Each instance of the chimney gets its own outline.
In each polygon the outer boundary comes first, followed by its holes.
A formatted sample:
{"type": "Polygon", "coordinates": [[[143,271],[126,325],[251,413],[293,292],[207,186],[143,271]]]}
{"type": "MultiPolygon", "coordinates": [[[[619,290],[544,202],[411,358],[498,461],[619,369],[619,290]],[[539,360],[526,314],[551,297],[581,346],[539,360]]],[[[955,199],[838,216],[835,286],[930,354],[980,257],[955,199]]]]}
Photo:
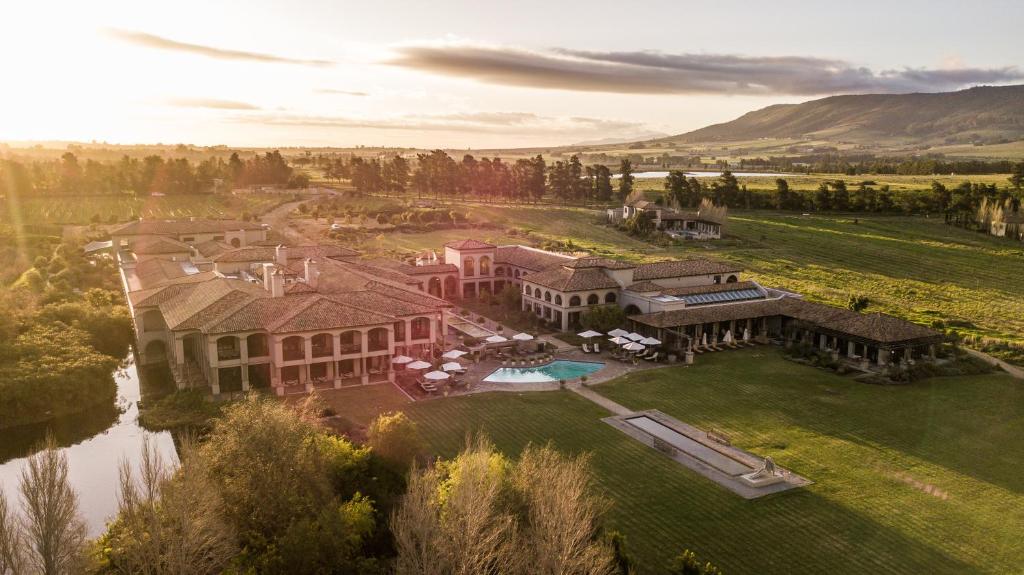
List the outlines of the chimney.
{"type": "Polygon", "coordinates": [[[304,276],[307,284],[314,289],[316,289],[318,285],[319,270],[316,261],[308,257],[304,262],[304,276]]]}
{"type": "Polygon", "coordinates": [[[284,276],[282,270],[274,270],[271,274],[271,293],[272,297],[282,297],[284,294],[284,276]]]}
{"type": "Polygon", "coordinates": [[[277,264],[283,266],[287,266],[288,252],[288,247],[284,245],[278,245],[275,250],[275,260],[277,264]]]}
{"type": "Polygon", "coordinates": [[[270,263],[262,263],[262,273],[264,288],[269,292],[273,291],[272,290],[271,276],[274,270],[274,264],[270,263]]]}

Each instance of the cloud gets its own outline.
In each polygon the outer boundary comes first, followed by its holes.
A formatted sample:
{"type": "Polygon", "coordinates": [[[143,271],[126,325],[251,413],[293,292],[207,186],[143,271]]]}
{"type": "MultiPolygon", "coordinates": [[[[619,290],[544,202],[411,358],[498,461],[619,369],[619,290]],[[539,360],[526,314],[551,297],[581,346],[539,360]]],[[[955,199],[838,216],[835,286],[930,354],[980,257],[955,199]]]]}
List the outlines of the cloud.
{"type": "Polygon", "coordinates": [[[987,68],[872,70],[840,60],[798,56],[759,57],[718,54],[675,54],[651,51],[609,52],[556,49],[541,51],[464,43],[402,45],[395,49],[395,55],[383,63],[435,74],[467,78],[486,83],[547,89],[618,93],[669,94],[817,95],[847,93],[890,93],[947,91],[978,84],[1005,83],[1024,79],[1024,74],[1017,67],[987,68]]]}
{"type": "Polygon", "coordinates": [[[362,97],[369,96],[368,92],[343,90],[339,89],[324,88],[314,90],[315,93],[321,94],[325,94],[344,95],[349,96],[362,97]]]}
{"type": "Polygon", "coordinates": [[[298,59],[275,55],[219,48],[197,44],[181,42],[167,38],[137,31],[114,29],[110,29],[106,32],[111,36],[128,43],[149,48],[195,54],[215,59],[294,64],[314,66],[330,66],[334,63],[326,60],[304,59],[298,59]]]}
{"type": "Polygon", "coordinates": [[[258,110],[262,108],[245,102],[208,98],[174,98],[166,101],[166,104],[177,107],[188,108],[204,108],[230,110],[258,110]]]}
{"type": "Polygon", "coordinates": [[[389,118],[359,118],[343,116],[302,115],[271,113],[239,116],[232,119],[239,122],[282,126],[417,131],[429,131],[535,135],[540,134],[560,135],[569,133],[578,135],[619,133],[628,134],[646,133],[648,129],[642,123],[587,117],[552,117],[520,112],[469,112],[431,115],[407,115],[389,118]]]}

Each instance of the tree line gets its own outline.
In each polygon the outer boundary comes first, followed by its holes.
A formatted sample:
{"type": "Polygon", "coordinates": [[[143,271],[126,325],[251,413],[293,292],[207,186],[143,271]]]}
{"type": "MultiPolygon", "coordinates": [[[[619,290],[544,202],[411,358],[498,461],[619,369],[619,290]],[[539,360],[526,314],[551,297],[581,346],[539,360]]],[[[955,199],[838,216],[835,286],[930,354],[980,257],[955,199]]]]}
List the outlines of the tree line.
{"type": "Polygon", "coordinates": [[[929,189],[894,192],[885,184],[879,185],[871,180],[863,180],[851,185],[841,178],[823,182],[814,190],[798,190],[791,188],[786,178],[776,178],[774,189],[751,190],[745,185],[741,185],[731,172],[725,171],[718,178],[708,179],[687,178],[686,172],[679,170],[670,171],[663,184],[669,204],[681,208],[696,208],[705,198],[717,205],[748,209],[769,209],[789,211],[823,211],[877,213],[941,213],[948,223],[969,227],[977,222],[977,214],[983,202],[1001,206],[1006,213],[1019,212],[1024,192],[1024,162],[1015,165],[1007,187],[966,181],[954,187],[949,187],[937,181],[932,183],[929,189]]]}
{"type": "Polygon", "coordinates": [[[613,178],[611,167],[600,164],[584,166],[578,156],[549,163],[540,155],[508,162],[498,158],[478,158],[468,154],[458,161],[440,149],[427,153],[417,153],[414,165],[400,155],[387,158],[364,159],[358,156],[314,159],[313,163],[322,169],[327,178],[339,180],[348,179],[359,193],[415,194],[419,197],[448,198],[475,198],[483,201],[538,202],[547,197],[564,202],[606,202],[627,197],[633,190],[632,163],[626,158],[618,166],[620,178],[613,178]]]}
{"type": "Polygon", "coordinates": [[[36,160],[26,163],[10,159],[0,161],[0,195],[27,197],[31,195],[93,195],[131,193],[138,195],[161,194],[190,194],[257,185],[267,185],[287,187],[305,187],[308,183],[308,177],[295,171],[277,150],[243,159],[235,152],[226,160],[221,157],[212,157],[194,164],[185,158],[164,158],[158,155],[151,155],[141,159],[124,156],[119,162],[102,162],[91,159],[81,162],[73,152],[66,152],[57,160],[36,160]]]}

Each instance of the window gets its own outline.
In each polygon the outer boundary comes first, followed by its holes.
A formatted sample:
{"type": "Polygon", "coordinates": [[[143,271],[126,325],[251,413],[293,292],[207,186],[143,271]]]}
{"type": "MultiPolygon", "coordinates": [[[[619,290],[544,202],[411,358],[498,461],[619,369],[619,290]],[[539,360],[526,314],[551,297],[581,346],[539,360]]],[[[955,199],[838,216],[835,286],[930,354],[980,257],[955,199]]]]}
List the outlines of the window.
{"type": "Polygon", "coordinates": [[[544,301],[548,302],[552,302],[552,297],[550,292],[545,290],[544,295],[544,301]]]}
{"type": "Polygon", "coordinates": [[[475,276],[475,272],[474,261],[472,258],[466,258],[463,263],[463,275],[466,277],[470,277],[475,276]]]}
{"type": "Polygon", "coordinates": [[[195,241],[195,238],[191,236],[187,236],[189,237],[182,237],[181,241],[185,243],[190,243],[195,241]]]}
{"type": "Polygon", "coordinates": [[[726,278],[726,283],[735,283],[739,280],[738,279],[736,275],[729,275],[727,279],[726,278]]]}
{"type": "Polygon", "coordinates": [[[479,261],[479,271],[481,276],[490,276],[490,265],[491,259],[487,256],[482,256],[479,261]]]}
{"type": "Polygon", "coordinates": [[[405,321],[399,321],[394,323],[394,337],[396,342],[405,341],[405,321]]]}
{"type": "Polygon", "coordinates": [[[421,317],[417,317],[411,323],[412,339],[418,340],[423,339],[430,339],[430,322],[429,318],[421,317]]]}
{"type": "Polygon", "coordinates": [[[562,296],[556,294],[554,298],[554,303],[557,305],[561,306],[563,302],[562,296]]]}
{"type": "Polygon", "coordinates": [[[520,270],[516,269],[514,271],[514,277],[519,278],[520,276],[520,270]]]}
{"type": "Polygon", "coordinates": [[[571,307],[580,306],[581,304],[581,298],[575,295],[570,298],[569,302],[569,306],[571,307]]]}
{"type": "Polygon", "coordinates": [[[524,294],[529,295],[530,295],[531,291],[531,289],[529,285],[524,285],[524,294]]]}
{"type": "Polygon", "coordinates": [[[534,293],[534,297],[538,299],[542,298],[541,297],[541,291],[538,289],[540,288],[535,288],[534,293]]]}
{"type": "Polygon", "coordinates": [[[598,295],[596,294],[590,294],[588,297],[587,301],[587,305],[595,305],[599,303],[600,299],[598,295]]]}
{"type": "Polygon", "coordinates": [[[615,293],[613,292],[608,292],[605,297],[605,303],[614,303],[617,301],[617,297],[615,293]]]}
{"type": "Polygon", "coordinates": [[[368,350],[370,352],[387,350],[389,342],[388,331],[384,328],[373,328],[368,334],[368,350]]]}
{"type": "Polygon", "coordinates": [[[240,351],[238,338],[234,336],[227,336],[217,339],[217,350],[218,360],[223,361],[239,359],[240,355],[240,351]]]}
{"type": "Polygon", "coordinates": [[[362,335],[359,331],[348,331],[342,333],[340,336],[340,341],[339,350],[341,354],[349,354],[361,351],[362,335]]]}
{"type": "Polygon", "coordinates": [[[713,282],[715,284],[719,284],[723,283],[721,281],[722,279],[720,275],[716,275],[715,277],[714,275],[713,282]]]}
{"type": "Polygon", "coordinates": [[[313,357],[324,357],[333,355],[333,336],[328,333],[321,333],[313,336],[311,341],[313,357]]]}
{"type": "Polygon", "coordinates": [[[225,236],[223,235],[216,235],[212,237],[214,241],[219,241],[223,242],[225,238],[225,236]]]}
{"type": "Polygon", "coordinates": [[[504,266],[497,266],[495,270],[495,274],[498,276],[505,276],[505,270],[504,266]]]}
{"type": "Polygon", "coordinates": [[[249,357],[261,357],[269,355],[269,348],[266,334],[256,333],[258,334],[252,334],[247,337],[247,349],[249,357]]]}
{"type": "Polygon", "coordinates": [[[291,336],[284,339],[282,343],[283,349],[283,359],[287,361],[304,359],[305,355],[303,338],[299,336],[291,336]]]}

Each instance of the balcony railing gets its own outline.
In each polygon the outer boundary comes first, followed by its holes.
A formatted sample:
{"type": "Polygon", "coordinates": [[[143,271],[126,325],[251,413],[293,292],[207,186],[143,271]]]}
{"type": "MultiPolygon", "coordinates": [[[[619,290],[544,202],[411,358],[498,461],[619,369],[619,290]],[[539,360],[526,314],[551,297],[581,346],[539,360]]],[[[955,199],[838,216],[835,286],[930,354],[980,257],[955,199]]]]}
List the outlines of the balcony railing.
{"type": "Polygon", "coordinates": [[[300,349],[291,349],[285,348],[283,351],[283,359],[287,361],[304,359],[304,350],[300,349]]]}
{"type": "Polygon", "coordinates": [[[411,339],[415,340],[424,339],[430,339],[430,332],[429,328],[424,330],[411,330],[411,339]]]}
{"type": "Polygon", "coordinates": [[[219,361],[226,361],[235,360],[240,358],[240,350],[236,348],[237,349],[221,349],[219,348],[217,353],[219,361]]]}
{"type": "Polygon", "coordinates": [[[388,340],[370,340],[368,343],[368,351],[372,352],[386,350],[388,349],[388,340]]]}
{"type": "Polygon", "coordinates": [[[361,343],[352,343],[350,344],[342,344],[339,346],[339,350],[342,355],[347,354],[357,353],[361,351],[361,343]]]}

